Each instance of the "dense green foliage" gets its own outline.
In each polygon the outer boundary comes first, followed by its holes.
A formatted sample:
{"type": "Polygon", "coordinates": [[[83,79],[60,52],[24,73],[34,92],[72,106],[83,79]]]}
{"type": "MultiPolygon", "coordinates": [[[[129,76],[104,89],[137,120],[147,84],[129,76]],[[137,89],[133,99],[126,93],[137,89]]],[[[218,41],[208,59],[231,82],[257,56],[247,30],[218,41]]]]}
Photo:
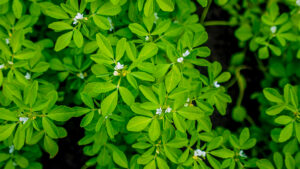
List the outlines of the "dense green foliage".
{"type": "Polygon", "coordinates": [[[195,1],[187,0],[52,0],[46,1],[26,0],[0,0],[0,168],[11,169],[17,168],[38,169],[43,167],[39,160],[43,152],[48,153],[52,159],[59,151],[58,139],[69,136],[63,126],[70,118],[81,118],[80,127],[84,128],[86,134],[81,140],[77,140],[88,160],[83,168],[115,168],[146,169],[231,168],[259,168],[263,169],[282,168],[292,169],[300,167],[300,123],[299,102],[300,92],[298,88],[300,73],[299,65],[300,51],[300,1],[291,0],[286,2],[250,0],[214,0],[199,0],[195,1]],[[220,62],[210,62],[207,58],[211,51],[205,44],[209,37],[206,31],[209,26],[219,24],[233,26],[239,25],[235,33],[244,51],[232,56],[230,69],[223,71],[220,62]],[[246,87],[245,79],[240,71],[244,68],[243,63],[249,50],[253,53],[253,61],[256,57],[265,78],[261,85],[266,89],[252,95],[261,103],[260,127],[255,124],[242,104],[243,94],[246,87]],[[232,114],[233,119],[242,123],[242,128],[231,131],[221,126],[212,126],[211,116],[216,113],[223,116],[227,113],[232,114]],[[204,22],[211,3],[215,3],[230,13],[231,18],[229,22],[204,22]],[[240,94],[237,103],[233,103],[227,92],[228,87],[235,82],[239,84],[240,94]],[[236,105],[232,112],[228,112],[227,107],[228,103],[236,105]],[[204,11],[201,16],[196,15],[197,7],[204,11]],[[289,8],[285,13],[279,9],[283,5],[289,8]],[[266,63],[259,60],[266,59],[266,63]]]}

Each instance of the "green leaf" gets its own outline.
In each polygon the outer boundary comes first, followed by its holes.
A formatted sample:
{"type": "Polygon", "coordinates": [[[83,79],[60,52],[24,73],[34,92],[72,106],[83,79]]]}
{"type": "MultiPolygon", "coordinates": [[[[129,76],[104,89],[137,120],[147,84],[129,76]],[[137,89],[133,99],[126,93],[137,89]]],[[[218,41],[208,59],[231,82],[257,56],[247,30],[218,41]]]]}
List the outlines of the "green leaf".
{"type": "Polygon", "coordinates": [[[0,125],[0,141],[6,140],[13,132],[17,124],[15,123],[12,124],[0,125]]]}
{"type": "Polygon", "coordinates": [[[222,158],[232,158],[234,156],[234,152],[228,149],[224,148],[222,149],[215,150],[210,152],[211,155],[222,158]]]}
{"type": "Polygon", "coordinates": [[[72,30],[73,28],[73,27],[65,22],[60,21],[58,22],[52,22],[52,23],[48,25],[48,28],[52,29],[58,32],[66,30],[72,30]]]}
{"type": "Polygon", "coordinates": [[[260,159],[262,160],[258,160],[256,163],[257,167],[260,169],[274,169],[273,165],[272,164],[269,160],[265,159],[260,159]]]}
{"type": "Polygon", "coordinates": [[[187,126],[186,128],[186,123],[184,119],[179,115],[177,113],[173,113],[173,119],[176,129],[177,129],[182,132],[185,133],[187,126]]]}
{"type": "Polygon", "coordinates": [[[58,152],[59,148],[56,142],[52,139],[46,135],[44,138],[44,147],[47,153],[48,152],[50,154],[50,158],[54,158],[58,152]]]}
{"type": "Polygon", "coordinates": [[[293,123],[291,123],[289,124],[282,129],[279,136],[279,142],[284,142],[291,138],[291,137],[293,133],[293,123]]]}
{"type": "Polygon", "coordinates": [[[132,32],[140,36],[146,36],[150,34],[145,30],[143,26],[137,23],[131,23],[133,24],[129,24],[129,26],[128,26],[131,31],[132,32]]]}
{"type": "Polygon", "coordinates": [[[128,123],[127,126],[127,130],[130,131],[138,132],[144,130],[152,120],[152,118],[141,116],[136,116],[132,118],[131,118],[128,123]]]}
{"type": "Polygon", "coordinates": [[[17,114],[14,110],[13,112],[9,110],[4,108],[0,108],[0,118],[1,120],[12,121],[19,121],[17,117],[17,114]]]}
{"type": "Polygon", "coordinates": [[[158,23],[155,29],[151,34],[152,35],[160,35],[168,30],[171,24],[171,21],[169,20],[164,20],[166,21],[162,21],[158,23]]]}
{"type": "Polygon", "coordinates": [[[207,147],[206,151],[210,151],[215,149],[219,147],[220,147],[223,142],[223,137],[221,136],[219,136],[215,138],[209,142],[207,147]]]}
{"type": "Polygon", "coordinates": [[[241,133],[239,139],[239,144],[242,145],[250,138],[250,133],[248,128],[244,128],[241,133]]]}
{"type": "Polygon", "coordinates": [[[295,129],[296,137],[299,143],[300,143],[300,123],[294,123],[295,125],[295,129]]]}
{"type": "Polygon", "coordinates": [[[109,119],[107,119],[105,125],[106,123],[106,129],[108,134],[111,139],[114,139],[114,132],[115,134],[114,129],[109,119]]]}
{"type": "Polygon", "coordinates": [[[273,102],[280,103],[284,102],[282,97],[277,90],[276,90],[272,88],[265,88],[263,91],[264,96],[270,101],[273,102]]]}
{"type": "Polygon", "coordinates": [[[174,65],[172,68],[172,70],[166,75],[165,82],[166,88],[168,93],[169,93],[177,86],[181,79],[181,73],[177,66],[174,65]]]}
{"type": "Polygon", "coordinates": [[[128,168],[128,162],[126,156],[122,151],[118,150],[119,151],[113,151],[113,159],[115,163],[124,168],[128,168]]]}
{"type": "Polygon", "coordinates": [[[20,155],[16,155],[15,157],[15,161],[17,164],[18,165],[22,168],[27,168],[29,164],[29,161],[24,157],[20,155]]]}
{"type": "Polygon", "coordinates": [[[92,82],[85,85],[84,92],[91,96],[97,96],[97,95],[102,93],[106,93],[115,89],[116,89],[117,86],[115,84],[108,82],[92,82]]]}
{"type": "Polygon", "coordinates": [[[146,165],[143,169],[156,169],[156,165],[155,160],[152,160],[151,162],[146,165]]]}
{"type": "Polygon", "coordinates": [[[115,110],[117,104],[118,98],[118,93],[119,92],[115,91],[113,92],[102,101],[101,105],[101,109],[102,113],[104,116],[109,115],[115,110]]]}
{"type": "Polygon", "coordinates": [[[19,125],[15,133],[13,141],[14,145],[16,150],[20,150],[24,145],[25,139],[25,131],[22,125],[19,125]]]}
{"type": "Polygon", "coordinates": [[[40,6],[44,14],[53,18],[58,19],[68,19],[70,18],[66,12],[60,7],[59,6],[54,4],[50,2],[43,2],[38,4],[40,5],[40,6]]]}
{"type": "Polygon", "coordinates": [[[159,169],[169,169],[169,167],[166,161],[163,159],[159,157],[157,157],[156,160],[157,164],[159,169]]]}
{"type": "Polygon", "coordinates": [[[182,148],[188,145],[188,140],[184,138],[180,138],[176,137],[176,138],[170,141],[166,144],[168,147],[177,148],[182,148]]]}
{"type": "Polygon", "coordinates": [[[116,48],[116,61],[119,61],[123,56],[125,52],[126,46],[126,38],[124,38],[120,39],[117,43],[116,48]]]}
{"type": "Polygon", "coordinates": [[[52,138],[58,138],[59,136],[59,131],[56,125],[48,118],[47,117],[43,117],[42,120],[42,124],[44,129],[47,134],[48,135],[52,138]]]}
{"type": "Polygon", "coordinates": [[[146,43],[140,52],[138,57],[138,61],[140,61],[140,62],[148,59],[153,57],[153,56],[157,54],[158,50],[158,48],[156,44],[154,43],[147,43],[147,45],[146,43]]]}
{"type": "Polygon", "coordinates": [[[283,166],[283,157],[282,156],[279,152],[275,152],[273,155],[273,160],[277,169],[281,169],[283,166]]]}
{"type": "Polygon", "coordinates": [[[153,0],[146,0],[146,2],[144,6],[144,13],[146,17],[147,15],[147,17],[152,15],[154,11],[154,4],[153,0]]]}
{"type": "Polygon", "coordinates": [[[20,18],[21,18],[23,10],[23,7],[21,2],[19,1],[21,0],[13,0],[12,5],[12,9],[15,16],[15,17],[19,19],[20,18]]]}
{"type": "Polygon", "coordinates": [[[293,121],[294,119],[289,116],[285,115],[282,115],[278,117],[274,120],[275,122],[275,123],[283,125],[285,125],[293,121]]]}
{"type": "Polygon", "coordinates": [[[31,108],[33,106],[36,101],[38,93],[38,81],[35,81],[27,87],[25,88],[24,93],[24,102],[25,104],[29,104],[31,108]]]}
{"type": "Polygon", "coordinates": [[[107,2],[104,4],[98,9],[97,14],[109,16],[113,16],[119,14],[121,11],[122,10],[120,6],[118,5],[114,5],[110,2],[107,2]]]}
{"type": "Polygon", "coordinates": [[[205,115],[204,114],[204,113],[200,108],[196,107],[184,107],[182,108],[178,110],[177,109],[178,114],[179,114],[189,120],[197,120],[205,115]]]}
{"type": "Polygon", "coordinates": [[[246,24],[241,26],[235,31],[235,35],[239,40],[244,41],[246,41],[250,39],[253,36],[252,31],[252,27],[251,29],[250,25],[246,24]]]}
{"type": "Polygon", "coordinates": [[[99,47],[100,48],[102,53],[112,59],[114,59],[114,55],[113,52],[112,47],[109,40],[104,36],[102,34],[98,33],[96,36],[97,43],[99,47]]]}
{"type": "Polygon", "coordinates": [[[58,37],[57,41],[56,41],[54,50],[57,51],[59,51],[67,47],[70,43],[73,35],[73,31],[69,31],[71,32],[68,32],[58,37]]]}
{"type": "Polygon", "coordinates": [[[264,46],[266,47],[261,47],[258,52],[258,55],[260,59],[266,59],[270,56],[269,55],[268,47],[264,46]]]}
{"type": "Polygon", "coordinates": [[[160,136],[160,132],[161,132],[159,121],[155,118],[155,120],[154,118],[149,128],[149,133],[148,131],[149,136],[152,141],[156,141],[160,136]]]}
{"type": "Polygon", "coordinates": [[[157,105],[159,104],[157,97],[155,95],[150,87],[145,87],[147,86],[140,85],[139,88],[140,90],[147,99],[153,103],[157,105]]]}
{"type": "Polygon", "coordinates": [[[155,81],[155,78],[147,73],[143,72],[131,72],[130,74],[139,79],[144,81],[148,81],[152,82],[155,81]]]}
{"type": "Polygon", "coordinates": [[[290,155],[292,154],[287,153],[286,156],[285,160],[285,164],[287,169],[295,169],[296,168],[296,164],[294,158],[290,155]]]}
{"type": "Polygon", "coordinates": [[[277,104],[279,105],[275,105],[271,107],[266,110],[266,114],[273,116],[279,114],[280,113],[285,109],[286,105],[284,104],[277,104]]]}
{"type": "Polygon", "coordinates": [[[75,45],[79,48],[81,48],[83,45],[84,40],[83,37],[82,33],[77,29],[74,30],[73,38],[75,45]]]}
{"type": "Polygon", "coordinates": [[[132,94],[128,89],[124,87],[120,87],[119,90],[121,96],[124,102],[129,106],[131,106],[134,102],[135,99],[132,94]]]}
{"type": "Polygon", "coordinates": [[[157,3],[162,10],[168,12],[172,12],[174,9],[174,2],[171,0],[156,0],[157,3]]]}
{"type": "Polygon", "coordinates": [[[110,28],[110,23],[108,19],[102,16],[98,15],[94,15],[93,18],[94,21],[97,26],[101,29],[105,30],[109,30],[110,28]]]}
{"type": "Polygon", "coordinates": [[[75,117],[76,112],[72,110],[72,109],[66,106],[57,106],[48,113],[47,116],[48,117],[53,120],[58,121],[66,121],[73,117],[74,115],[75,117]]]}

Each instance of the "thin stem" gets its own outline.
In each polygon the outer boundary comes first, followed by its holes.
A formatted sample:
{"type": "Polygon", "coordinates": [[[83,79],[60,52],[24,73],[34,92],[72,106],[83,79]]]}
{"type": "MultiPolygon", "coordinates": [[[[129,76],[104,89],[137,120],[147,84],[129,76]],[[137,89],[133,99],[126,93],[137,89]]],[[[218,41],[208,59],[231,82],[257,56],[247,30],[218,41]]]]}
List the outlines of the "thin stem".
{"type": "Polygon", "coordinates": [[[208,5],[207,6],[204,10],[201,16],[200,23],[203,24],[204,22],[210,7],[212,3],[212,0],[208,0],[208,5]]]}
{"type": "Polygon", "coordinates": [[[204,21],[204,26],[233,26],[230,22],[226,21],[206,21],[205,23],[204,21]]]}

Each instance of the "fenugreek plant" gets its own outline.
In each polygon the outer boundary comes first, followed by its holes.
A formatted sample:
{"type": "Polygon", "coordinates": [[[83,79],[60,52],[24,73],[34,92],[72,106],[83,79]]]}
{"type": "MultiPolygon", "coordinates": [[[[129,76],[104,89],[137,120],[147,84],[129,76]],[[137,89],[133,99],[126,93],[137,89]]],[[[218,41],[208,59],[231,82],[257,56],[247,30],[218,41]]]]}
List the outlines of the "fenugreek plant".
{"type": "MultiPolygon", "coordinates": [[[[244,126],[232,132],[220,126],[214,126],[210,116],[214,114],[226,115],[228,104],[232,102],[225,84],[231,77],[230,73],[222,70],[221,63],[207,60],[211,53],[206,44],[208,37],[205,26],[213,25],[213,22],[205,21],[209,8],[213,2],[209,0],[103,0],[50,0],[44,1],[28,0],[0,0],[0,164],[0,168],[11,169],[18,168],[39,169],[44,167],[39,161],[42,153],[48,153],[50,158],[55,157],[59,151],[58,139],[68,136],[63,124],[72,118],[81,118],[80,127],[84,128],[84,137],[78,141],[85,155],[89,157],[83,168],[111,169],[115,168],[146,169],[233,168],[274,168],[269,155],[261,154],[256,142],[262,140],[262,131],[270,132],[271,122],[262,129],[244,126]],[[200,17],[198,10],[203,11],[200,17]]],[[[243,23],[235,33],[242,47],[249,45],[250,50],[258,54],[258,59],[273,58],[282,65],[281,59],[289,58],[288,62],[294,64],[291,69],[287,66],[287,71],[294,71],[293,66],[297,66],[295,61],[299,53],[299,8],[289,1],[291,12],[281,14],[278,5],[270,2],[265,13],[258,9],[262,1],[252,0],[249,4],[256,4],[255,8],[244,9],[250,12],[242,16],[236,8],[240,9],[240,3],[246,8],[247,1],[214,0],[216,4],[224,7],[233,16],[231,22],[225,24],[233,25],[243,23]],[[260,22],[260,17],[263,23],[257,28],[253,23],[260,22]]],[[[276,116],[275,122],[284,127],[272,129],[271,135],[273,140],[270,146],[274,155],[274,161],[277,168],[283,168],[282,148],[285,153],[285,166],[289,169],[299,167],[299,112],[296,88],[286,84],[283,98],[276,89],[267,88],[263,92],[268,100],[276,103],[266,111],[268,115],[276,116]]],[[[233,112],[233,119],[237,121],[251,120],[242,106],[240,100],[233,112]]],[[[298,82],[287,72],[282,76],[275,76],[282,78],[280,87],[289,82],[298,82]]],[[[234,66],[239,66],[246,55],[244,53],[233,57],[234,66]]],[[[277,69],[270,65],[270,73],[273,74],[277,69]]],[[[264,108],[272,104],[264,100],[264,108]]],[[[242,75],[234,73],[236,79],[242,75]]],[[[260,98],[264,99],[261,91],[260,98]]]]}

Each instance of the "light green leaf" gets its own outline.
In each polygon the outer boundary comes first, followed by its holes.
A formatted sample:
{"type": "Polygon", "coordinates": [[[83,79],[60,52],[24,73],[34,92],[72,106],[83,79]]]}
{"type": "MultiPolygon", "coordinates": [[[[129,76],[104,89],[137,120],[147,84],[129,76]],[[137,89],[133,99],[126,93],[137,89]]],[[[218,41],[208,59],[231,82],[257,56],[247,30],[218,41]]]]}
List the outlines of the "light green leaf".
{"type": "Polygon", "coordinates": [[[50,158],[51,158],[55,157],[58,152],[59,147],[58,146],[56,142],[52,139],[46,135],[44,138],[44,147],[46,151],[50,154],[50,158]]]}
{"type": "Polygon", "coordinates": [[[100,33],[99,32],[96,36],[97,43],[99,47],[103,53],[105,55],[112,59],[114,59],[114,55],[113,52],[112,47],[109,40],[104,36],[100,33]]]}
{"type": "Polygon", "coordinates": [[[48,118],[47,117],[43,117],[42,120],[42,124],[44,129],[47,134],[48,135],[52,138],[58,138],[59,136],[59,131],[56,125],[48,118]]]}
{"type": "Polygon", "coordinates": [[[18,121],[17,114],[15,111],[11,111],[7,109],[3,108],[0,108],[0,118],[1,120],[12,121],[18,121]]]}
{"type": "Polygon", "coordinates": [[[121,96],[124,102],[129,106],[131,106],[134,102],[135,99],[132,94],[128,89],[124,87],[120,87],[119,90],[121,96]]]}
{"type": "Polygon", "coordinates": [[[11,124],[1,125],[0,128],[0,141],[6,140],[13,132],[17,124],[15,123],[11,124]]]}
{"type": "Polygon", "coordinates": [[[177,86],[181,79],[181,73],[177,66],[175,64],[172,68],[172,70],[166,75],[165,82],[166,88],[168,93],[169,93],[177,86]]]}
{"type": "Polygon", "coordinates": [[[113,16],[119,14],[121,11],[122,10],[120,6],[119,5],[115,5],[110,2],[107,2],[101,6],[97,12],[97,14],[109,16],[113,16]]]}
{"type": "Polygon", "coordinates": [[[147,99],[153,103],[158,105],[159,103],[157,98],[150,87],[145,87],[147,86],[140,85],[139,88],[140,90],[147,99]]]}
{"type": "Polygon", "coordinates": [[[126,156],[122,151],[118,150],[119,151],[113,151],[113,159],[115,163],[124,168],[128,168],[128,162],[126,156]]]}
{"type": "Polygon", "coordinates": [[[109,115],[115,110],[117,104],[118,98],[118,93],[119,92],[115,91],[113,92],[102,101],[101,105],[101,109],[102,113],[104,116],[109,115]]]}
{"type": "Polygon", "coordinates": [[[52,29],[58,32],[66,30],[72,30],[73,28],[73,27],[65,22],[60,21],[58,22],[52,22],[52,23],[48,25],[48,28],[52,29]]]}
{"type": "Polygon", "coordinates": [[[57,51],[59,51],[67,47],[70,43],[73,35],[73,31],[69,31],[71,32],[68,32],[58,37],[57,41],[56,41],[54,50],[57,51]]]}
{"type": "Polygon", "coordinates": [[[96,25],[100,28],[104,30],[109,30],[110,28],[110,24],[108,19],[102,16],[98,15],[94,15],[93,18],[94,21],[96,25]]]}
{"type": "Polygon", "coordinates": [[[133,24],[129,24],[129,26],[128,26],[131,31],[136,34],[140,36],[147,36],[149,33],[145,30],[143,26],[137,23],[131,23],[133,24]]]}
{"type": "Polygon", "coordinates": [[[77,29],[74,30],[73,38],[74,42],[78,48],[81,48],[83,45],[84,40],[83,37],[82,33],[77,29]]]}
{"type": "Polygon", "coordinates": [[[128,123],[127,126],[127,130],[129,131],[138,132],[144,130],[152,120],[152,118],[141,116],[136,116],[132,118],[131,118],[128,123]]]}
{"type": "Polygon", "coordinates": [[[152,141],[156,141],[160,136],[160,133],[161,131],[159,122],[156,117],[155,120],[154,118],[149,128],[149,133],[148,131],[149,136],[152,141]]]}
{"type": "Polygon", "coordinates": [[[182,108],[177,111],[178,113],[179,114],[189,120],[196,120],[204,116],[204,113],[200,108],[196,107],[184,107],[182,108]]]}

